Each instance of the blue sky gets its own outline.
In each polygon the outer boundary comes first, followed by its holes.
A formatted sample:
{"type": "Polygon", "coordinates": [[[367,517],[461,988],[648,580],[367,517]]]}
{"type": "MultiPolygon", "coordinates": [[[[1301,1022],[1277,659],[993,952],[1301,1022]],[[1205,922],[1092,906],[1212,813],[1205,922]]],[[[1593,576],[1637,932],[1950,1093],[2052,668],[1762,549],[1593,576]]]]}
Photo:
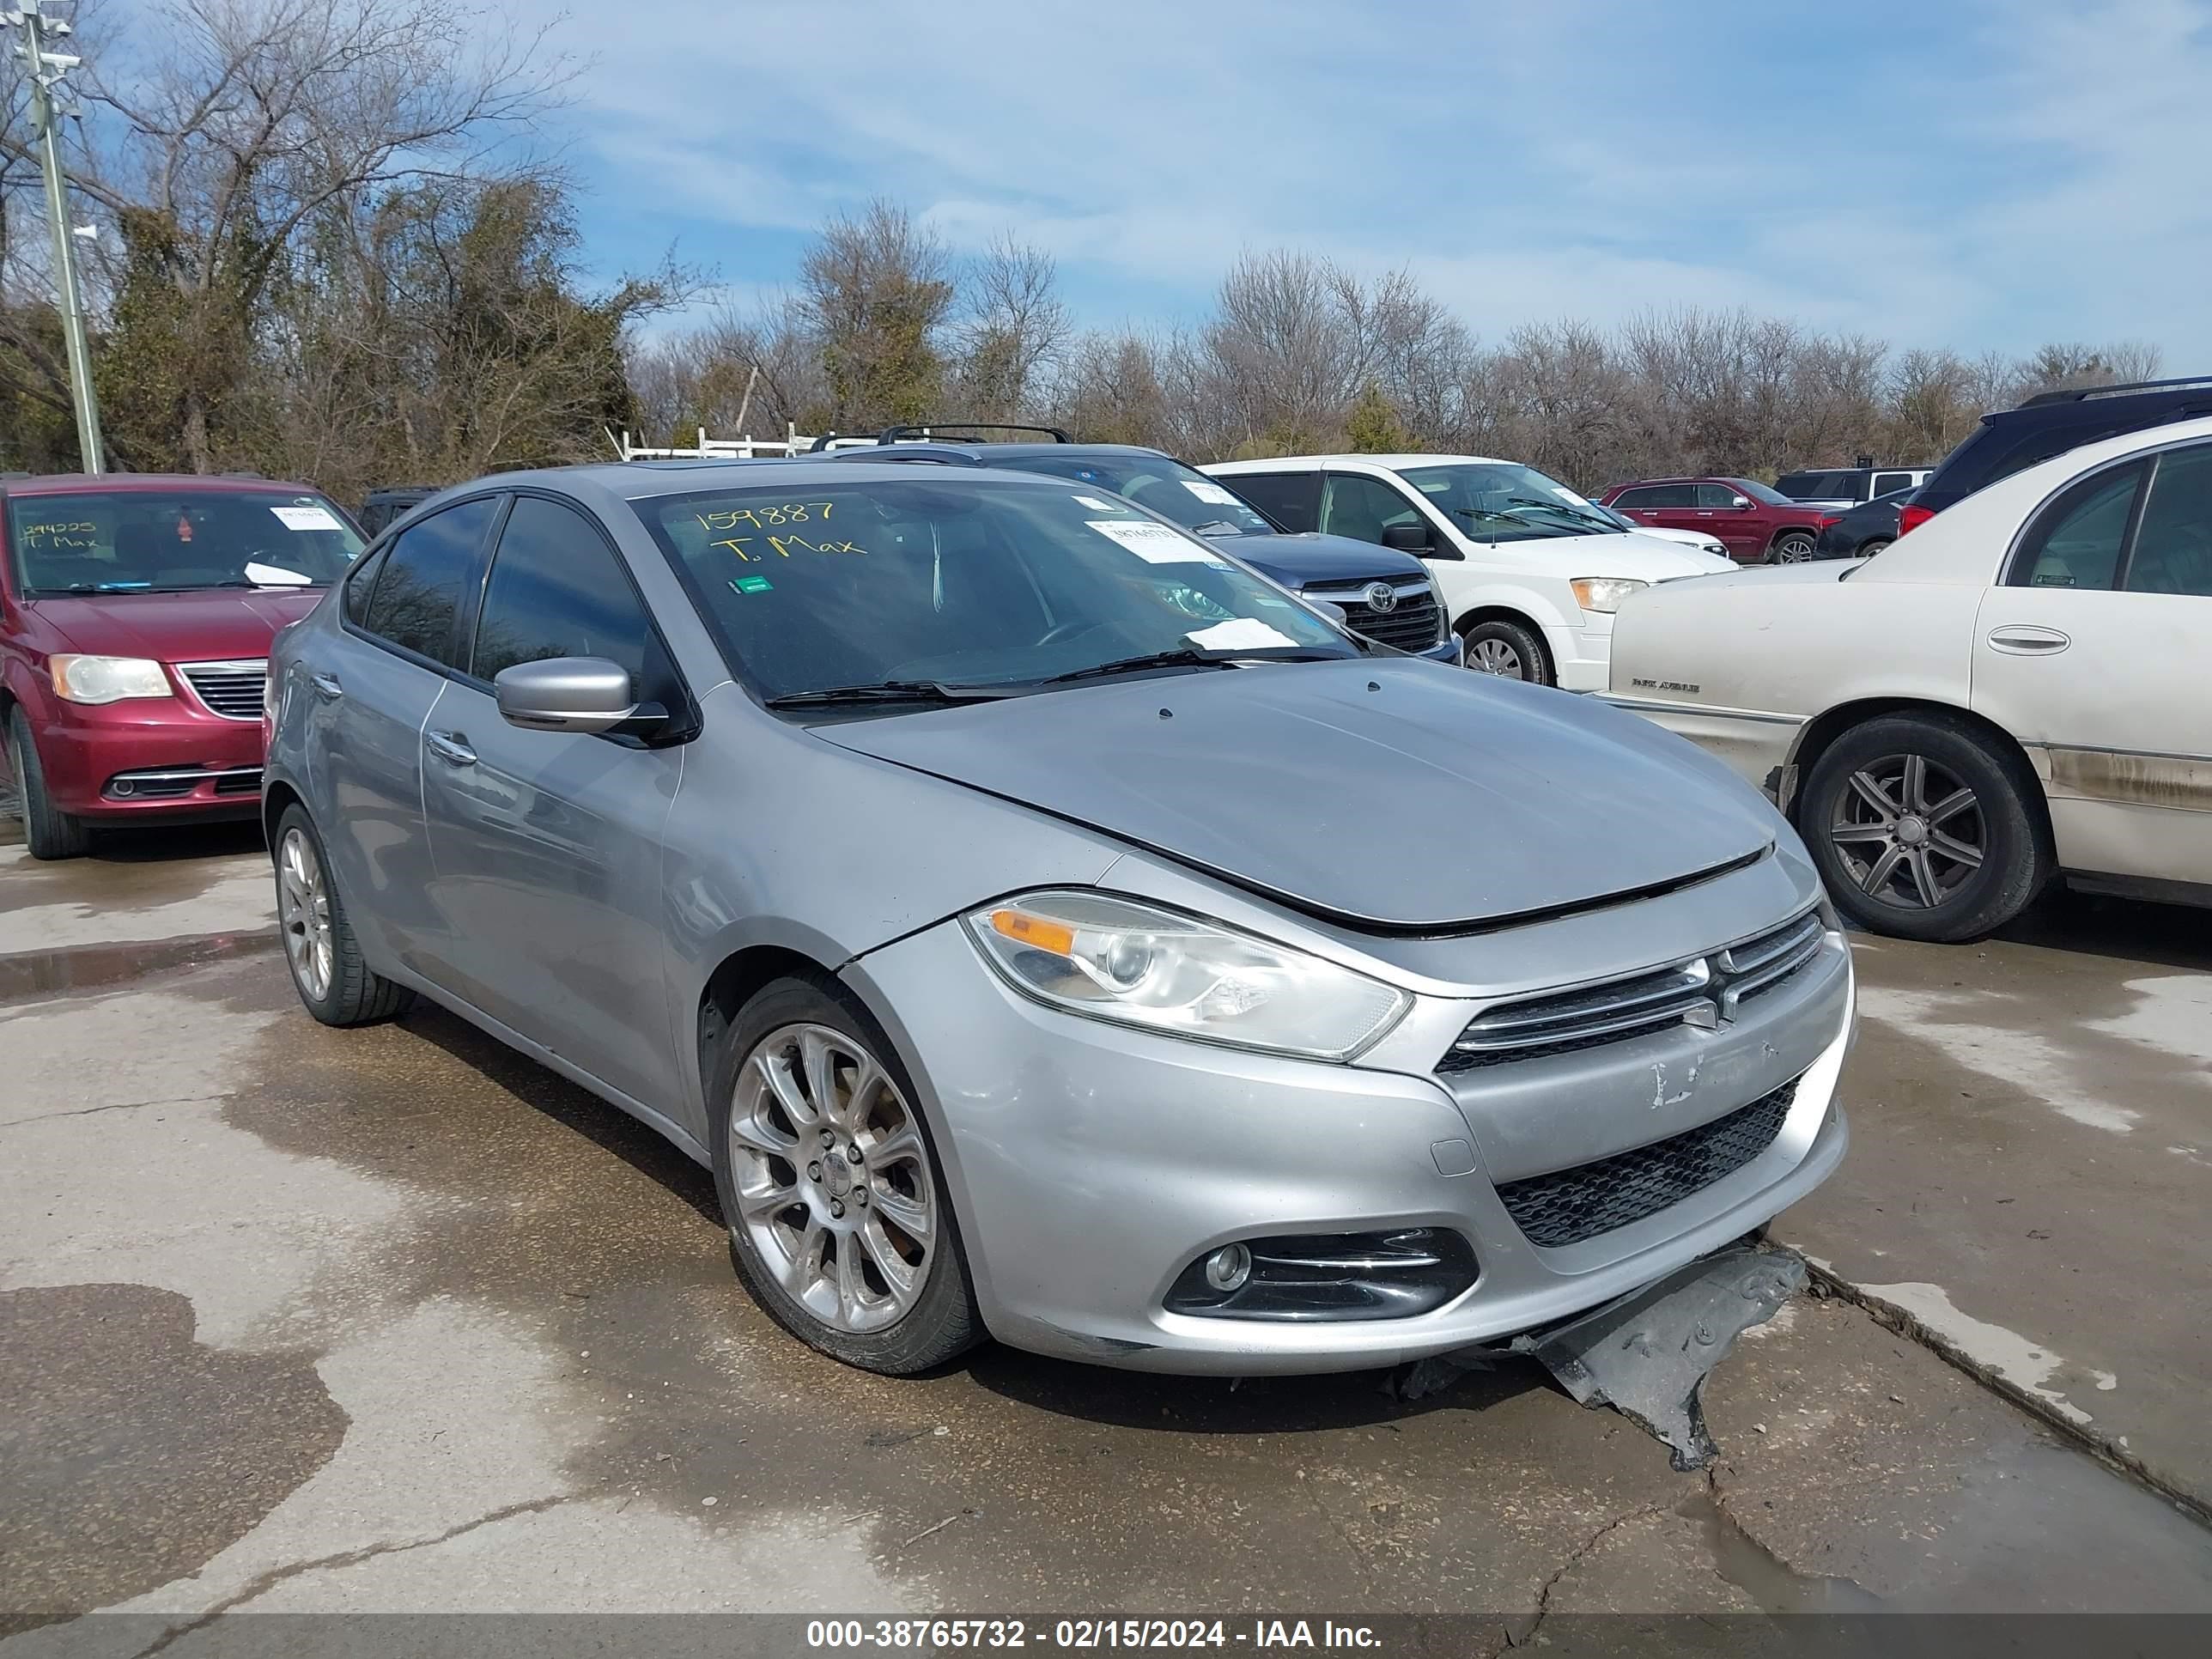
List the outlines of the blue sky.
{"type": "Polygon", "coordinates": [[[1490,339],[1522,321],[1571,316],[1606,324],[1649,305],[1744,306],[1909,343],[2022,350],[2045,338],[2144,338],[2163,346],[2169,373],[2212,367],[2212,0],[1864,0],[1852,7],[1771,0],[1535,0],[1530,3],[1281,0],[509,0],[517,21],[556,18],[555,42],[586,60],[571,106],[545,129],[577,173],[592,263],[605,274],[652,263],[666,246],[718,270],[738,300],[787,282],[810,228],[878,193],[901,199],[964,249],[1008,228],[1058,256],[1066,295],[1086,323],[1174,321],[1194,316],[1239,251],[1291,245],[1374,270],[1407,265],[1490,339]]]}

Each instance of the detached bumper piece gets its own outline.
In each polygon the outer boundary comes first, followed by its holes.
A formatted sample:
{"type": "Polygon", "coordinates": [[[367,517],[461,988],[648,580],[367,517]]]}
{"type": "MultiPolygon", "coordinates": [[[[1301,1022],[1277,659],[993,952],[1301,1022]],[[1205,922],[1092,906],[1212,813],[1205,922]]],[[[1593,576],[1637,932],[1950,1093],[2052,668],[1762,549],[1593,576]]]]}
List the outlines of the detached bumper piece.
{"type": "Polygon", "coordinates": [[[1419,1316],[1443,1306],[1471,1286],[1478,1275],[1476,1258],[1466,1238],[1446,1229],[1416,1228],[1371,1233],[1285,1236],[1250,1239],[1200,1256],[1180,1273],[1164,1300],[1171,1313],[1235,1319],[1304,1322],[1373,1321],[1419,1316]]]}
{"type": "Polygon", "coordinates": [[[1640,1291],[1559,1327],[1514,1339],[1510,1351],[1533,1357],[1546,1366],[1571,1396],[1587,1407],[1611,1406],[1670,1448],[1672,1467],[1680,1473],[1705,1468],[1718,1453],[1704,1420],[1699,1390],[1705,1377],[1743,1331],[1766,1321],[1807,1282],[1804,1264],[1794,1255],[1736,1245],[1689,1264],[1640,1291]]]}

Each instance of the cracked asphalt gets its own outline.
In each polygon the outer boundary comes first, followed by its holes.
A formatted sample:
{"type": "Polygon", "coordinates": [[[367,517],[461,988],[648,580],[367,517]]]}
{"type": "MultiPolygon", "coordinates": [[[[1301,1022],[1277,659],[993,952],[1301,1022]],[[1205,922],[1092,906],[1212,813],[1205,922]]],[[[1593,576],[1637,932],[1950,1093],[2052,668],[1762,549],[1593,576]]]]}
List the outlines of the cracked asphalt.
{"type": "Polygon", "coordinates": [[[211,831],[50,867],[0,851],[0,1610],[11,1648],[39,1652],[94,1609],[139,1614],[132,1650],[211,1648],[223,1611],[1404,1612],[1481,1614],[1477,1648],[1500,1649],[1555,1615],[1899,1609],[2212,1611],[2212,1534],[2188,1509],[2212,1455],[2178,1404],[2203,1377],[2204,1054],[2185,1013],[2209,979],[2169,912],[2123,908],[1966,953],[1881,945],[1863,957],[1872,1018],[1848,1080],[1858,1141],[1843,1176],[1778,1226],[1850,1293],[1801,1297],[1741,1344],[1705,1388],[1720,1462],[1688,1477],[1625,1419],[1577,1407],[1533,1367],[1472,1374],[1444,1394],[1406,1402],[1374,1376],[1231,1382],[1137,1376],[986,1349],[938,1376],[893,1382],[817,1359],[775,1329],[735,1286],[708,1179],[642,1127],[435,1009],[360,1033],[324,1030],[298,1010],[271,933],[266,863],[252,832],[211,831]],[[2077,1061],[2064,1036],[2087,1018],[2119,1048],[2077,1061]],[[2122,1131],[2060,1110],[2132,1114],[2122,1131]]]}

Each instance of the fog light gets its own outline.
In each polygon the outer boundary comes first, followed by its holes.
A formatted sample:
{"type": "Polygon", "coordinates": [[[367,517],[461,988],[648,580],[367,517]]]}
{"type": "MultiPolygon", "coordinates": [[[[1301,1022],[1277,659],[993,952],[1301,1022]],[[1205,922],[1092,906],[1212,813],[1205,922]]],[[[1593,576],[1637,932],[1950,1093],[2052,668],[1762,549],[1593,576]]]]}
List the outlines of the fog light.
{"type": "Polygon", "coordinates": [[[125,778],[118,778],[111,784],[110,793],[116,797],[128,797],[135,793],[135,785],[131,780],[125,778]]]}
{"type": "Polygon", "coordinates": [[[1206,1258],[1204,1269],[1206,1280],[1216,1291],[1229,1294],[1241,1289],[1249,1278],[1252,1263],[1249,1249],[1243,1243],[1233,1243],[1216,1250],[1206,1258]]]}

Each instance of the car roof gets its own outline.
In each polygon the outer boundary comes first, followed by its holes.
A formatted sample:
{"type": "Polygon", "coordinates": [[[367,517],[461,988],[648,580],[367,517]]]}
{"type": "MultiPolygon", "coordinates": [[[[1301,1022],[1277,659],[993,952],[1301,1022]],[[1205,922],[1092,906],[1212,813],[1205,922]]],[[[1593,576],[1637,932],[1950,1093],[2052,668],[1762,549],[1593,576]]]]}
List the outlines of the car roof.
{"type": "Polygon", "coordinates": [[[1278,457],[1213,464],[1205,470],[1226,475],[1279,467],[1345,464],[1370,465],[1394,471],[1410,466],[1462,464],[1517,465],[1523,464],[1493,457],[1460,453],[1332,453],[1278,457]]]}
{"type": "Polygon", "coordinates": [[[322,494],[316,487],[280,478],[220,475],[151,473],[106,473],[94,475],[78,473],[40,475],[0,480],[0,494],[10,496],[85,493],[129,494],[190,489],[210,494],[285,491],[322,494]]]}
{"type": "MultiPolygon", "coordinates": [[[[787,459],[712,459],[591,463],[565,467],[489,474],[456,489],[539,487],[568,494],[581,486],[630,501],[694,494],[716,488],[815,488],[823,484],[823,467],[820,457],[787,459]]],[[[839,477],[853,481],[913,482],[915,474],[912,462],[846,460],[838,466],[839,477]]],[[[975,474],[964,474],[988,488],[1008,487],[1020,481],[989,478],[990,469],[978,469],[975,474]]]]}
{"type": "Polygon", "coordinates": [[[866,459],[888,459],[902,453],[966,459],[981,465],[1007,465],[1016,459],[1044,457],[1073,460],[1086,456],[1124,456],[1172,459],[1165,452],[1152,447],[1102,443],[990,443],[928,439],[904,440],[890,444],[824,452],[823,457],[832,457],[847,465],[859,464],[866,459]]]}

